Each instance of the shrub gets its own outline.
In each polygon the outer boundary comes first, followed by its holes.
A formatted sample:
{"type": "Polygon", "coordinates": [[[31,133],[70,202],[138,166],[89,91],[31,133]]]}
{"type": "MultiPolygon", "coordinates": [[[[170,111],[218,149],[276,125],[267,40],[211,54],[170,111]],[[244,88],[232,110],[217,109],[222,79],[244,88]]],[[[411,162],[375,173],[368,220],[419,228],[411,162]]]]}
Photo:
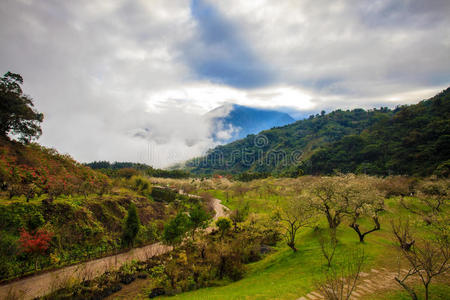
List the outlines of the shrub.
{"type": "Polygon", "coordinates": [[[151,192],[151,195],[154,200],[160,202],[173,202],[176,198],[177,194],[173,191],[167,188],[162,188],[154,187],[151,192]]]}

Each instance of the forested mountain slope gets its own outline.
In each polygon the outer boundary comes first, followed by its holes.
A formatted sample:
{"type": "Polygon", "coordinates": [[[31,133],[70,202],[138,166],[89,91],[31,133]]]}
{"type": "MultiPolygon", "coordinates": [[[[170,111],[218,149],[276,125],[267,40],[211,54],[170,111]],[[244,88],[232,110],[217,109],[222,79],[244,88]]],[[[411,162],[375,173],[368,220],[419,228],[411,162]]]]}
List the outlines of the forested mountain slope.
{"type": "Polygon", "coordinates": [[[381,120],[359,135],[351,135],[325,147],[313,155],[306,165],[305,172],[310,173],[332,173],[334,169],[344,172],[349,172],[377,174],[392,174],[429,175],[434,173],[438,175],[448,176],[448,172],[450,165],[450,87],[443,92],[428,100],[423,101],[415,105],[400,107],[391,118],[381,120]]]}
{"type": "Polygon", "coordinates": [[[435,172],[445,173],[448,165],[450,145],[449,141],[450,133],[449,117],[450,113],[449,88],[432,98],[414,105],[397,107],[394,111],[387,108],[369,110],[357,109],[349,111],[337,110],[330,113],[313,116],[286,126],[263,131],[257,135],[249,135],[245,138],[226,145],[216,147],[205,156],[187,162],[187,166],[193,173],[204,174],[227,172],[236,173],[247,171],[264,172],[294,176],[302,173],[329,174],[337,171],[376,174],[397,174],[428,175],[435,172]]]}

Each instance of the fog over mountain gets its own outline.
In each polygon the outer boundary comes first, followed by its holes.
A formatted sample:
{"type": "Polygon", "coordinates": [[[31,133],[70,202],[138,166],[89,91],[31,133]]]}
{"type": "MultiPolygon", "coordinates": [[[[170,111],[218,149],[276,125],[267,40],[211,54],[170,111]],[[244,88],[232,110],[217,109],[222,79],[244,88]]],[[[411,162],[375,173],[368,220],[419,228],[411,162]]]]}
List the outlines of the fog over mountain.
{"type": "Polygon", "coordinates": [[[11,71],[23,75],[25,92],[33,96],[37,109],[45,114],[41,143],[66,153],[83,162],[97,160],[137,161],[163,167],[200,155],[215,145],[213,124],[201,116],[213,109],[228,103],[287,112],[295,119],[300,117],[289,112],[311,113],[359,107],[367,108],[405,104],[430,97],[450,84],[450,2],[441,0],[419,1],[328,1],[318,0],[296,1],[218,1],[206,0],[102,1],[98,0],[64,1],[5,0],[0,7],[0,73],[11,71]]]}
{"type": "Polygon", "coordinates": [[[246,137],[249,134],[254,134],[266,129],[287,125],[295,121],[289,114],[273,110],[255,108],[234,104],[226,104],[209,112],[206,116],[210,118],[213,124],[213,129],[212,136],[214,140],[222,143],[229,142],[246,137]]]}

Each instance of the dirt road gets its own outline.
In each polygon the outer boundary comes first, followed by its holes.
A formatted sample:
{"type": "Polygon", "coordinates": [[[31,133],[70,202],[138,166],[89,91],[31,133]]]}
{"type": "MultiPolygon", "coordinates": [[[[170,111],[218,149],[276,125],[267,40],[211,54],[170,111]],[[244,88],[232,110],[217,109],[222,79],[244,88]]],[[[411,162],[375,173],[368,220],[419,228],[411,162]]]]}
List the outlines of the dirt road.
{"type": "MultiPolygon", "coordinates": [[[[54,291],[65,285],[68,281],[75,280],[85,280],[94,278],[102,274],[108,270],[118,269],[119,267],[132,260],[146,260],[151,257],[165,253],[172,250],[172,247],[158,243],[133,249],[127,252],[90,261],[29,277],[0,286],[0,299],[7,299],[9,295],[15,295],[17,299],[22,299],[26,300],[45,295],[54,291]]],[[[226,207],[224,207],[219,199],[213,199],[213,206],[216,213],[214,219],[221,217],[226,215],[226,207]]]]}

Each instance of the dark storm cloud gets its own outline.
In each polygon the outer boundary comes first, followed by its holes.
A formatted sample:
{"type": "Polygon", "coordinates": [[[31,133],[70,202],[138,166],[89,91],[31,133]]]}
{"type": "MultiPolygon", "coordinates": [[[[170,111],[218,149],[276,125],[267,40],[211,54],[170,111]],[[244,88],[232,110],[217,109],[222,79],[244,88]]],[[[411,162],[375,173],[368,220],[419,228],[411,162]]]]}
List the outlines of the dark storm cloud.
{"type": "Polygon", "coordinates": [[[197,31],[193,38],[183,45],[188,65],[202,78],[240,88],[250,88],[262,86],[270,83],[273,76],[268,69],[264,62],[252,52],[250,45],[244,40],[239,37],[239,28],[225,19],[213,5],[200,0],[191,0],[191,13],[197,24],[197,31]]]}

